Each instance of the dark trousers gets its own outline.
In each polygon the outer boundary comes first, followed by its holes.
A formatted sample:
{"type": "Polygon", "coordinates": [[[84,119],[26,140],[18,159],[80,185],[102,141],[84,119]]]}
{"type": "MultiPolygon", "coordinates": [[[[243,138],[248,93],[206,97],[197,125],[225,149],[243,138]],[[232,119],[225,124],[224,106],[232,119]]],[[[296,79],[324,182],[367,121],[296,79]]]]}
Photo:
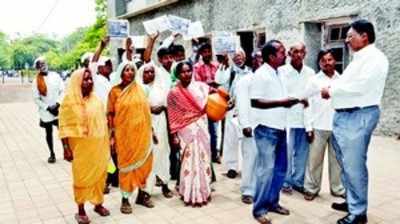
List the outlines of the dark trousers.
{"type": "Polygon", "coordinates": [[[53,126],[56,126],[58,129],[58,120],[56,120],[48,122],[43,122],[41,119],[39,124],[40,126],[40,127],[44,128],[46,133],[46,140],[50,154],[50,156],[55,156],[54,150],[53,135],[53,126]]]}
{"type": "Polygon", "coordinates": [[[208,120],[208,126],[210,137],[210,145],[212,160],[214,160],[218,158],[217,140],[217,133],[218,123],[213,121],[209,119],[208,120]]]}
{"type": "Polygon", "coordinates": [[[170,171],[171,179],[173,180],[177,180],[177,185],[179,185],[180,169],[181,162],[180,161],[180,149],[176,149],[171,143],[170,164],[170,171]]]}

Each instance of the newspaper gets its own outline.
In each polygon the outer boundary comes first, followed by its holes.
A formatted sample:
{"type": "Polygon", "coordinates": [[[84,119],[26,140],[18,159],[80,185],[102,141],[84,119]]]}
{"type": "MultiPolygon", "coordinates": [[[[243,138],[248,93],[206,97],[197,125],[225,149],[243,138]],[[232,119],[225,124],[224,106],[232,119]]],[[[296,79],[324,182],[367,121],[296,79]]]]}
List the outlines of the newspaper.
{"type": "Polygon", "coordinates": [[[124,38],[128,37],[129,33],[129,24],[128,20],[108,20],[107,22],[108,36],[116,38],[124,38]]]}
{"type": "Polygon", "coordinates": [[[204,30],[202,25],[201,21],[195,21],[197,22],[190,23],[187,34],[183,36],[184,40],[191,40],[191,39],[205,36],[204,30]]]}
{"type": "Polygon", "coordinates": [[[143,22],[143,23],[146,33],[150,34],[154,34],[158,32],[163,32],[169,29],[170,25],[168,17],[165,14],[164,16],[158,17],[154,19],[143,22]]]}
{"type": "Polygon", "coordinates": [[[168,17],[169,25],[169,29],[170,31],[182,34],[184,36],[188,34],[189,25],[191,24],[191,21],[187,19],[172,15],[169,15],[168,17]]]}
{"type": "Polygon", "coordinates": [[[146,37],[144,36],[130,36],[131,39],[134,47],[138,49],[141,49],[146,48],[147,44],[146,41],[146,37]]]}
{"type": "Polygon", "coordinates": [[[237,37],[231,33],[227,32],[215,32],[213,35],[212,39],[212,43],[214,50],[215,55],[220,55],[234,53],[237,47],[237,37]]]}

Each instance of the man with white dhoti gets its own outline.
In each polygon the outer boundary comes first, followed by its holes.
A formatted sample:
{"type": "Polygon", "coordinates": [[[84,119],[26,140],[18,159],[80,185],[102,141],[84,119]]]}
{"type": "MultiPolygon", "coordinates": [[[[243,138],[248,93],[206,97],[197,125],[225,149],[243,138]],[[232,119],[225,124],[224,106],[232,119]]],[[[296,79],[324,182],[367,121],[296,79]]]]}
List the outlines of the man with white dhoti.
{"type": "Polygon", "coordinates": [[[236,105],[238,112],[239,125],[243,136],[240,140],[241,144],[242,159],[242,171],[240,189],[242,197],[241,198],[242,202],[246,204],[252,204],[255,191],[255,175],[254,170],[257,151],[253,131],[255,127],[253,119],[252,120],[254,111],[251,107],[250,98],[251,94],[251,85],[253,81],[253,74],[247,75],[239,80],[236,86],[236,105]]]}
{"type": "Polygon", "coordinates": [[[225,131],[223,140],[223,144],[224,152],[223,161],[228,171],[226,175],[230,178],[235,178],[238,173],[238,169],[239,161],[238,163],[239,140],[242,136],[237,116],[238,113],[237,108],[235,105],[236,95],[236,86],[238,81],[242,78],[250,74],[252,69],[245,65],[246,58],[245,53],[242,49],[238,49],[235,53],[233,57],[233,65],[228,66],[228,59],[226,55],[225,59],[225,63],[221,64],[218,69],[216,73],[215,82],[221,85],[224,89],[228,91],[230,95],[233,108],[229,110],[225,118],[225,131]]]}

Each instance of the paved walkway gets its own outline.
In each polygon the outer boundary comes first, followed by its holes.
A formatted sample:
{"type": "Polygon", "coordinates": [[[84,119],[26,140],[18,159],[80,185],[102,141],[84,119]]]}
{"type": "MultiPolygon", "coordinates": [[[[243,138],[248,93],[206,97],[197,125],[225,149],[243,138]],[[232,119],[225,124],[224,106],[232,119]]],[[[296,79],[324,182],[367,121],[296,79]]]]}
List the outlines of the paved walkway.
{"type": "MultiPolygon", "coordinates": [[[[48,154],[43,131],[38,125],[38,118],[34,104],[30,100],[29,91],[25,91],[25,96],[18,99],[27,102],[7,103],[0,104],[0,223],[53,223],[74,223],[75,205],[73,199],[70,164],[62,160],[62,151],[60,142],[56,143],[57,163],[52,165],[46,163],[48,154]]],[[[248,224],[255,223],[251,215],[251,206],[245,205],[240,202],[239,186],[239,179],[232,180],[220,175],[223,171],[222,166],[217,166],[218,181],[214,186],[216,190],[212,195],[212,200],[209,205],[201,208],[185,207],[178,197],[171,199],[164,199],[159,189],[154,196],[155,208],[150,209],[134,205],[132,215],[124,215],[119,212],[120,200],[120,195],[117,189],[113,189],[111,193],[105,197],[105,206],[111,210],[111,216],[104,218],[94,213],[91,205],[86,205],[88,214],[93,223],[168,224],[198,223],[217,224],[248,224]]],[[[398,170],[400,162],[400,141],[390,138],[374,137],[369,155],[370,187],[369,223],[384,223],[393,224],[400,223],[400,174],[398,170]]],[[[330,196],[326,181],[326,173],[324,173],[324,189],[320,196],[314,202],[307,202],[297,193],[291,196],[282,195],[281,204],[285,206],[291,210],[291,215],[286,217],[270,214],[274,224],[310,224],[333,223],[346,214],[330,210],[330,203],[339,200],[330,196]]],[[[0,93],[6,91],[5,87],[0,85],[0,93]]]]}

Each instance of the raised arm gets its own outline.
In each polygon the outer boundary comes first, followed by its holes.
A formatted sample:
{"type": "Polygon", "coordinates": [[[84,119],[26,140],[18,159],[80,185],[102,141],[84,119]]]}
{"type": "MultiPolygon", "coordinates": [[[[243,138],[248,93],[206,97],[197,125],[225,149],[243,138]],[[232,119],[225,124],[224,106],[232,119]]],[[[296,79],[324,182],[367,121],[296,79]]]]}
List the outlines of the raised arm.
{"type": "Polygon", "coordinates": [[[96,50],[94,55],[92,59],[92,62],[98,62],[99,59],[103,51],[107,46],[109,44],[110,38],[111,37],[107,36],[103,38],[100,43],[96,50]]]}
{"type": "Polygon", "coordinates": [[[151,58],[151,56],[154,46],[154,44],[159,35],[159,32],[158,32],[155,34],[149,35],[148,38],[148,44],[144,52],[143,58],[144,56],[144,62],[146,63],[150,62],[151,58]]]}
{"type": "Polygon", "coordinates": [[[129,36],[126,40],[125,50],[126,54],[126,58],[128,61],[132,61],[133,59],[133,53],[134,49],[133,45],[132,40],[129,36]]]}
{"type": "Polygon", "coordinates": [[[161,47],[168,48],[175,42],[176,38],[181,34],[174,32],[170,35],[170,36],[165,39],[164,40],[162,43],[161,47]]]}

